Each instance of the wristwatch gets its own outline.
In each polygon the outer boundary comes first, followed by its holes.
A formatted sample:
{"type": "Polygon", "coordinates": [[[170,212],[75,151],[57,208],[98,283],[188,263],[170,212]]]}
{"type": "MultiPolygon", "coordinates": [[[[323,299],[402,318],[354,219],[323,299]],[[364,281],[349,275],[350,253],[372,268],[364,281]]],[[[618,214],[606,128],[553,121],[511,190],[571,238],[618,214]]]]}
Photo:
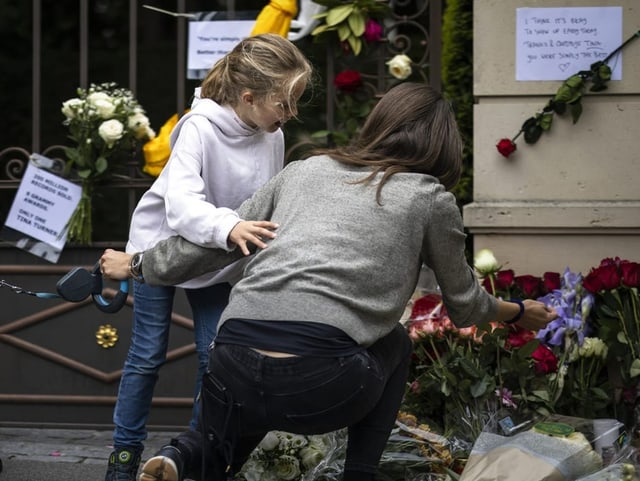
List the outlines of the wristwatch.
{"type": "Polygon", "coordinates": [[[130,261],[129,268],[131,276],[135,281],[143,283],[144,279],[142,271],[143,252],[138,252],[133,254],[130,261]]]}

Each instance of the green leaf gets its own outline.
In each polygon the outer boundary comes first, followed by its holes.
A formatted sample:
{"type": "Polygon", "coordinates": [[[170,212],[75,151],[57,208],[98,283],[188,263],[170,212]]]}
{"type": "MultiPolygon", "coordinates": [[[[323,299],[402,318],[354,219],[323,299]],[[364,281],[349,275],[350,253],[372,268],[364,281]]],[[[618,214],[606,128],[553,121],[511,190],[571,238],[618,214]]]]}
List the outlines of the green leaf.
{"type": "Polygon", "coordinates": [[[573,122],[573,124],[577,123],[581,115],[583,110],[581,102],[577,102],[569,104],[569,107],[571,115],[573,122]]]}
{"type": "Polygon", "coordinates": [[[315,132],[314,131],[311,135],[311,138],[323,138],[327,137],[330,133],[330,131],[328,130],[320,130],[315,132]]]}
{"type": "Polygon", "coordinates": [[[336,7],[329,10],[326,17],[326,23],[330,26],[334,26],[342,22],[349,17],[355,8],[353,4],[349,4],[336,7]]]}
{"type": "Polygon", "coordinates": [[[355,36],[359,37],[363,35],[365,31],[366,19],[363,13],[357,8],[347,19],[349,27],[355,36]]]}
{"type": "Polygon", "coordinates": [[[108,167],[108,163],[107,159],[103,156],[100,156],[96,161],[95,168],[97,176],[98,175],[102,174],[106,171],[108,167]]]}
{"type": "Polygon", "coordinates": [[[82,170],[78,170],[77,172],[78,176],[82,179],[86,179],[90,177],[92,173],[93,172],[89,169],[84,169],[82,170]]]}
{"type": "Polygon", "coordinates": [[[337,32],[339,40],[343,42],[347,40],[351,34],[351,30],[349,28],[346,24],[339,24],[337,28],[337,32]]]}
{"type": "Polygon", "coordinates": [[[362,46],[362,40],[358,37],[350,36],[348,39],[349,44],[353,52],[356,57],[361,52],[362,46]]]}
{"type": "Polygon", "coordinates": [[[540,123],[540,127],[545,131],[549,131],[552,125],[553,119],[553,114],[548,113],[541,115],[540,123]]]}
{"type": "Polygon", "coordinates": [[[325,24],[322,24],[312,30],[311,35],[314,36],[318,35],[327,31],[334,30],[331,28],[329,28],[329,26],[325,24]]]}
{"type": "Polygon", "coordinates": [[[542,134],[543,130],[539,125],[535,124],[530,127],[524,131],[524,138],[525,142],[529,144],[533,144],[537,142],[542,134]]]}
{"type": "Polygon", "coordinates": [[[477,399],[481,397],[487,393],[489,387],[492,383],[490,378],[486,374],[481,380],[475,383],[471,386],[470,391],[473,397],[477,399]]]}

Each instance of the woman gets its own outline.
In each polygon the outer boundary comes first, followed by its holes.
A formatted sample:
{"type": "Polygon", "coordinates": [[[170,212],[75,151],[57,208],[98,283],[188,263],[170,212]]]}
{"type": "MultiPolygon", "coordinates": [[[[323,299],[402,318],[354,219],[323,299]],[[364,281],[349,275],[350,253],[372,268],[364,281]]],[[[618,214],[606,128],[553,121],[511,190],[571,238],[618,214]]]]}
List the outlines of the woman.
{"type": "MultiPolygon", "coordinates": [[[[203,380],[201,432],[183,433],[144,464],[141,481],[174,480],[202,469],[202,480],[218,480],[237,472],[264,435],[272,429],[304,434],[321,433],[349,427],[344,481],[372,481],[403,396],[412,346],[399,320],[415,288],[422,262],[434,270],[450,318],[459,327],[493,320],[518,323],[522,328],[540,329],[557,316],[554,311],[535,301],[501,301],[483,291],[464,255],[465,241],[462,219],[453,195],[447,192],[460,176],[462,144],[451,108],[441,95],[425,84],[403,83],[390,90],[376,105],[352,145],[323,152],[308,159],[290,164],[239,208],[240,218],[265,219],[252,242],[260,249],[246,267],[243,279],[234,286],[229,304],[221,318],[215,343],[210,352],[209,371],[203,380]]],[[[244,255],[240,250],[231,253],[204,249],[175,236],[143,254],[140,273],[149,284],[173,283],[222,266],[244,255]]],[[[102,258],[105,275],[116,279],[128,277],[130,255],[107,250],[102,258]]]]}

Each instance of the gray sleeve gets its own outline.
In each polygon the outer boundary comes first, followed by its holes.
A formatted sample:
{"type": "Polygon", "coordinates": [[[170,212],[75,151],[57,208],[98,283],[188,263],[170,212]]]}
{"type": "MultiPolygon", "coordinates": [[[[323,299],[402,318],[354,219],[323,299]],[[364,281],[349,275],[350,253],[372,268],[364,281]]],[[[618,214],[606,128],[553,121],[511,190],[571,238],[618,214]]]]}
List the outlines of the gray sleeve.
{"type": "Polygon", "coordinates": [[[423,258],[426,264],[433,269],[442,292],[443,300],[450,318],[457,327],[465,327],[494,319],[497,313],[497,300],[484,290],[478,281],[473,269],[468,263],[465,254],[465,242],[466,236],[460,211],[452,194],[443,192],[436,196],[432,207],[423,246],[423,258]]]}
{"type": "Polygon", "coordinates": [[[142,271],[145,282],[151,285],[176,285],[203,274],[221,269],[243,257],[242,253],[239,249],[229,252],[222,249],[202,247],[192,243],[181,237],[173,236],[160,242],[143,254],[142,271]]]}
{"type": "MultiPolygon", "coordinates": [[[[243,257],[242,253],[239,248],[229,252],[222,249],[207,248],[196,245],[179,236],[174,236],[160,242],[144,253],[142,266],[142,270],[145,281],[151,285],[176,285],[203,274],[216,271],[229,265],[243,257]]],[[[283,181],[283,171],[257,191],[239,207],[237,211],[241,219],[248,220],[269,220],[273,211],[274,200],[279,187],[283,181]]]]}

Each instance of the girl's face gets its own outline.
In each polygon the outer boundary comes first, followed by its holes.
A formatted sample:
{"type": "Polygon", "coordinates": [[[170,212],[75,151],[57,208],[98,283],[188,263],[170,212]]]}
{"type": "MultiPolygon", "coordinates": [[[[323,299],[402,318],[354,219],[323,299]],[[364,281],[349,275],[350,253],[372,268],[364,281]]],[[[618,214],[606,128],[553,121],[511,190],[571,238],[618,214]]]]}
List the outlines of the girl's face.
{"type": "Polygon", "coordinates": [[[292,105],[284,93],[276,94],[263,98],[258,98],[250,92],[245,92],[242,97],[240,104],[235,108],[236,112],[241,119],[251,127],[258,128],[267,132],[274,132],[280,128],[292,117],[297,116],[297,107],[295,103],[303,93],[305,87],[300,87],[294,92],[295,96],[292,100],[292,105]]]}

